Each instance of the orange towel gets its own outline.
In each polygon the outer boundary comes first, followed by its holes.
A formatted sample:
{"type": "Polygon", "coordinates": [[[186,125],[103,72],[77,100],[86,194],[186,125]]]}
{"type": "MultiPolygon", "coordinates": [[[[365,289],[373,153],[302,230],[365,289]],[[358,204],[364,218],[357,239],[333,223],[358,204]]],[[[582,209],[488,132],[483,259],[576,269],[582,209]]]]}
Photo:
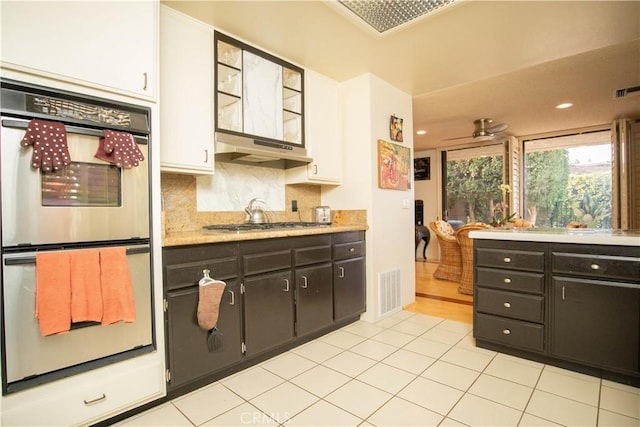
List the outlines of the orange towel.
{"type": "Polygon", "coordinates": [[[108,325],[119,321],[134,322],[136,317],[132,281],[130,274],[126,253],[126,248],[122,247],[100,249],[101,282],[103,305],[103,312],[102,325],[108,325]]]}
{"type": "Polygon", "coordinates": [[[69,331],[71,322],[71,292],[70,269],[70,258],[68,252],[53,252],[49,253],[36,253],[36,285],[35,308],[35,316],[39,323],[42,336],[50,335],[69,331]]]}
{"type": "Polygon", "coordinates": [[[96,249],[88,249],[69,252],[70,258],[71,280],[71,322],[94,321],[98,322],[102,321],[103,311],[102,294],[100,276],[100,251],[96,249]]]}

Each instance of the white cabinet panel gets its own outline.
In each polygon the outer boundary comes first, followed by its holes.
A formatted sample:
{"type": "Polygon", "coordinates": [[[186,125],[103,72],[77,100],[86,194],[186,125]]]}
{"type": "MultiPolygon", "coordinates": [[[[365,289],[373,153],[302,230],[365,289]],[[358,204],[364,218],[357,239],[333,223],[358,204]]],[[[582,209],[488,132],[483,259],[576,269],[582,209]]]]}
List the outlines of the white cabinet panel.
{"type": "Polygon", "coordinates": [[[161,134],[161,167],[163,171],[205,174],[214,174],[214,126],[213,122],[214,94],[213,84],[214,74],[214,49],[213,28],[165,6],[161,6],[160,15],[160,52],[161,134]]]}
{"type": "Polygon", "coordinates": [[[37,1],[2,1],[1,27],[2,31],[2,60],[3,66],[128,95],[150,99],[155,98],[156,74],[156,35],[158,2],[154,0],[109,2],[97,1],[37,1]]]}
{"type": "Polygon", "coordinates": [[[1,424],[9,426],[58,426],[85,425],[113,416],[164,395],[164,374],[160,356],[155,353],[99,369],[18,393],[3,397],[1,424]]]}
{"type": "Polygon", "coordinates": [[[339,83],[325,76],[310,70],[305,70],[305,111],[306,133],[306,147],[309,155],[314,161],[306,166],[286,170],[286,183],[312,183],[336,185],[341,184],[342,174],[342,157],[341,107],[340,100],[339,83]]]}

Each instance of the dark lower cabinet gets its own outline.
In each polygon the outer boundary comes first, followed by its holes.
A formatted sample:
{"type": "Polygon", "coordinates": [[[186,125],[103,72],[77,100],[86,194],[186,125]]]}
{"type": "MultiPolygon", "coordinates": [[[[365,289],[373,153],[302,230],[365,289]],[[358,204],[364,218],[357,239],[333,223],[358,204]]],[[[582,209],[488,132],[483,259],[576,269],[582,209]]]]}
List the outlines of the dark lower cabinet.
{"type": "Polygon", "coordinates": [[[292,275],[290,270],[276,272],[244,278],[245,337],[246,356],[253,356],[282,345],[294,339],[294,285],[292,275]]]}
{"type": "Polygon", "coordinates": [[[552,281],[552,301],[553,307],[551,319],[551,355],[572,360],[595,366],[623,372],[640,372],[640,285],[636,285],[570,278],[558,278],[554,277],[552,281]]]}
{"type": "Polygon", "coordinates": [[[172,398],[301,343],[357,319],[359,314],[365,311],[364,232],[359,232],[340,233],[210,244],[169,247],[163,249],[163,257],[168,393],[172,398]],[[222,347],[210,352],[208,344],[208,332],[199,327],[197,317],[199,294],[198,282],[203,276],[203,270],[210,270],[211,277],[225,281],[227,285],[220,306],[220,313],[217,327],[221,336],[222,347]]]}
{"type": "Polygon", "coordinates": [[[296,295],[296,336],[303,336],[329,326],[333,323],[333,300],[332,269],[331,262],[318,265],[296,269],[295,273],[296,295]]]}
{"type": "Polygon", "coordinates": [[[207,344],[208,332],[200,328],[197,319],[197,311],[199,296],[199,290],[198,286],[172,291],[167,294],[168,309],[167,313],[168,343],[170,380],[168,384],[170,389],[178,387],[197,379],[213,373],[240,361],[242,357],[242,300],[240,294],[240,288],[237,279],[228,281],[220,305],[219,317],[217,327],[219,331],[222,345],[216,351],[210,351],[207,344]]]}

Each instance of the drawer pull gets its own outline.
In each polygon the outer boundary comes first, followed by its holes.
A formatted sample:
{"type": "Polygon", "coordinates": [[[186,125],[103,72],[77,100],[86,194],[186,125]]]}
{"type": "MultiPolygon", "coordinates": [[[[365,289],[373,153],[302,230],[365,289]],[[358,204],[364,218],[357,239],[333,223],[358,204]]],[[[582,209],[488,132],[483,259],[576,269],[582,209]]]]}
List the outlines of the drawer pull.
{"type": "Polygon", "coordinates": [[[511,262],[511,258],[507,257],[506,257],[502,260],[506,263],[510,263],[511,262]]]}
{"type": "Polygon", "coordinates": [[[600,268],[600,266],[599,265],[594,263],[595,264],[591,264],[591,266],[590,266],[592,270],[599,270],[600,268]]]}
{"type": "Polygon", "coordinates": [[[106,400],[106,395],[103,393],[102,395],[94,399],[88,400],[85,399],[83,400],[84,404],[88,406],[89,405],[95,404],[100,402],[106,400]]]}
{"type": "Polygon", "coordinates": [[[502,331],[504,335],[510,335],[511,333],[512,332],[508,329],[505,329],[502,331]]]}
{"type": "Polygon", "coordinates": [[[350,253],[355,252],[355,248],[351,247],[350,249],[349,247],[349,251],[350,253]]]}
{"type": "Polygon", "coordinates": [[[308,281],[306,276],[302,276],[303,282],[301,286],[301,287],[305,289],[308,288],[308,281]]]}
{"type": "Polygon", "coordinates": [[[504,283],[509,284],[513,281],[509,278],[504,278],[504,283]]]}
{"type": "Polygon", "coordinates": [[[510,302],[506,302],[503,304],[505,308],[510,308],[511,306],[510,302]]]}

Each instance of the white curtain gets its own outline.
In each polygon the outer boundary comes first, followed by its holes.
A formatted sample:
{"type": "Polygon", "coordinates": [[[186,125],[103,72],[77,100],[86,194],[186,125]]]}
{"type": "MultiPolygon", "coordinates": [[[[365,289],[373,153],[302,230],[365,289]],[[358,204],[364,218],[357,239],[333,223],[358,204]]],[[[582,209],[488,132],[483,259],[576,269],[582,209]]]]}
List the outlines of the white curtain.
{"type": "Polygon", "coordinates": [[[613,228],[626,230],[640,227],[640,197],[636,194],[640,187],[640,172],[638,168],[640,161],[640,149],[637,145],[638,137],[638,124],[627,119],[613,121],[612,128],[612,189],[613,215],[612,222],[613,228]]]}

